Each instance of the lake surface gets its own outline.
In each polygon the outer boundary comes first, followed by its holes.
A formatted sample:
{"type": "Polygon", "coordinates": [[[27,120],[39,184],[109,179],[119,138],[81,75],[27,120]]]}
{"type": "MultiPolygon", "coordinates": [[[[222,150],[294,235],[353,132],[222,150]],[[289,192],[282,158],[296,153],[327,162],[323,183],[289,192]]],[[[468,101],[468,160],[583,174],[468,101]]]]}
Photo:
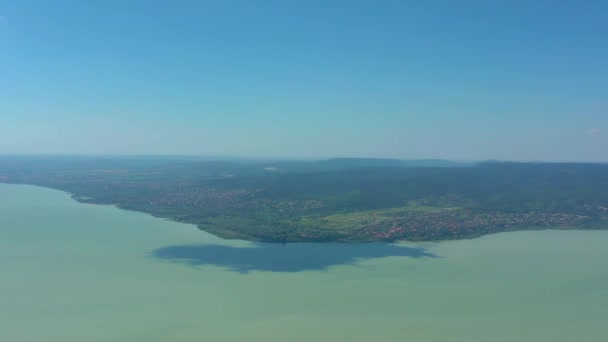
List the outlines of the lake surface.
{"type": "Polygon", "coordinates": [[[0,341],[330,341],[536,341],[605,341],[608,318],[608,231],[546,231],[497,234],[478,239],[438,243],[369,244],[365,245],[317,244],[274,245],[222,240],[191,226],[105,206],[79,204],[62,192],[29,186],[0,184],[0,341]]]}

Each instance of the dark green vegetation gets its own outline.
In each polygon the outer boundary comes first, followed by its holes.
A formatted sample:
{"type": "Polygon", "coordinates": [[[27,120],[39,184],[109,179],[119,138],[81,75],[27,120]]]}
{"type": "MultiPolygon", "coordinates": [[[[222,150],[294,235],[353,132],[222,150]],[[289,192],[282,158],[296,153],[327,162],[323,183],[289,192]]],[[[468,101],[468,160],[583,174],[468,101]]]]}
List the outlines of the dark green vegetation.
{"type": "Polygon", "coordinates": [[[437,160],[411,161],[372,159],[334,159],[316,162],[276,161],[259,162],[206,161],[194,158],[123,158],[13,157],[0,157],[0,182],[33,184],[68,191],[80,202],[115,205],[124,209],[146,212],[156,216],[196,224],[202,229],[222,237],[275,242],[314,241],[341,241],[354,242],[406,240],[436,240],[468,238],[496,232],[527,229],[608,229],[608,164],[529,163],[491,162],[469,165],[437,160]]]}

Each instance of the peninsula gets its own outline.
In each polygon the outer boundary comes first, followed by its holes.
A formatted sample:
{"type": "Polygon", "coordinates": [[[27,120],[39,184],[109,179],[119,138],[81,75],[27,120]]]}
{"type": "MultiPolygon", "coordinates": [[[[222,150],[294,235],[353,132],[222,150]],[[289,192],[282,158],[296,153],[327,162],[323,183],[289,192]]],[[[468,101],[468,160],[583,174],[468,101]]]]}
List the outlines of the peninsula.
{"type": "Polygon", "coordinates": [[[362,242],[403,240],[430,241],[470,238],[497,232],[536,229],[608,229],[608,164],[483,162],[477,163],[457,163],[440,160],[407,161],[387,159],[360,159],[342,158],[317,161],[206,160],[202,158],[170,157],[118,157],[4,156],[0,158],[0,182],[30,184],[66,191],[80,202],[115,205],[119,208],[149,213],[155,216],[197,225],[201,229],[221,237],[270,242],[362,242]]]}

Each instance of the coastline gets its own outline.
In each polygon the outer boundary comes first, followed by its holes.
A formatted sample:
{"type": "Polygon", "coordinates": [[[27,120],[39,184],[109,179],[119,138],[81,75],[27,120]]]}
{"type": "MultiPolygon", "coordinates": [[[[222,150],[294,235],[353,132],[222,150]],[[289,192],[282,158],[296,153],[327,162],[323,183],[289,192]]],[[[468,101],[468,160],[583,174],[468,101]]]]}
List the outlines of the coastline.
{"type": "Polygon", "coordinates": [[[218,229],[218,230],[202,228],[200,224],[189,222],[155,214],[150,212],[124,207],[117,203],[112,204],[96,203],[93,201],[88,201],[89,197],[82,197],[65,190],[44,185],[28,183],[22,183],[6,182],[0,179],[0,183],[11,185],[20,185],[36,187],[62,192],[70,197],[70,199],[79,204],[90,205],[102,207],[113,207],[120,210],[144,214],[156,218],[183,224],[191,225],[198,230],[225,240],[240,240],[255,243],[284,244],[311,243],[332,244],[330,243],[349,244],[386,243],[388,244],[401,243],[415,244],[420,243],[439,243],[452,241],[469,240],[479,239],[485,236],[506,233],[522,231],[535,231],[550,230],[571,231],[608,230],[608,226],[601,228],[585,228],[573,226],[553,226],[549,227],[545,226],[527,227],[512,227],[515,229],[507,229],[503,231],[492,232],[461,238],[434,240],[417,240],[395,239],[388,240],[384,239],[363,241],[329,240],[313,241],[315,240],[294,240],[284,241],[262,240],[253,238],[234,231],[218,229]]]}

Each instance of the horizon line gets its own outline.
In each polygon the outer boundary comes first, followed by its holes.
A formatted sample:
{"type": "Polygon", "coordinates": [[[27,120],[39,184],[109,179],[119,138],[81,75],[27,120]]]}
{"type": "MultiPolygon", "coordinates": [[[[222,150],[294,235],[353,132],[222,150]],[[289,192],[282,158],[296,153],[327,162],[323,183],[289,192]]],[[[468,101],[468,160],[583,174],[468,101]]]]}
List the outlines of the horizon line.
{"type": "Polygon", "coordinates": [[[310,157],[278,156],[251,156],[186,154],[144,154],[140,153],[130,154],[94,153],[47,153],[43,152],[33,153],[22,153],[0,152],[0,157],[77,157],[84,158],[88,157],[117,158],[193,158],[216,159],[250,160],[271,161],[319,161],[335,159],[364,159],[385,160],[408,161],[442,161],[458,163],[510,162],[519,163],[573,163],[596,164],[607,164],[608,161],[583,161],[561,160],[522,160],[500,159],[489,158],[483,159],[460,159],[438,158],[411,158],[354,156],[310,157]]]}

